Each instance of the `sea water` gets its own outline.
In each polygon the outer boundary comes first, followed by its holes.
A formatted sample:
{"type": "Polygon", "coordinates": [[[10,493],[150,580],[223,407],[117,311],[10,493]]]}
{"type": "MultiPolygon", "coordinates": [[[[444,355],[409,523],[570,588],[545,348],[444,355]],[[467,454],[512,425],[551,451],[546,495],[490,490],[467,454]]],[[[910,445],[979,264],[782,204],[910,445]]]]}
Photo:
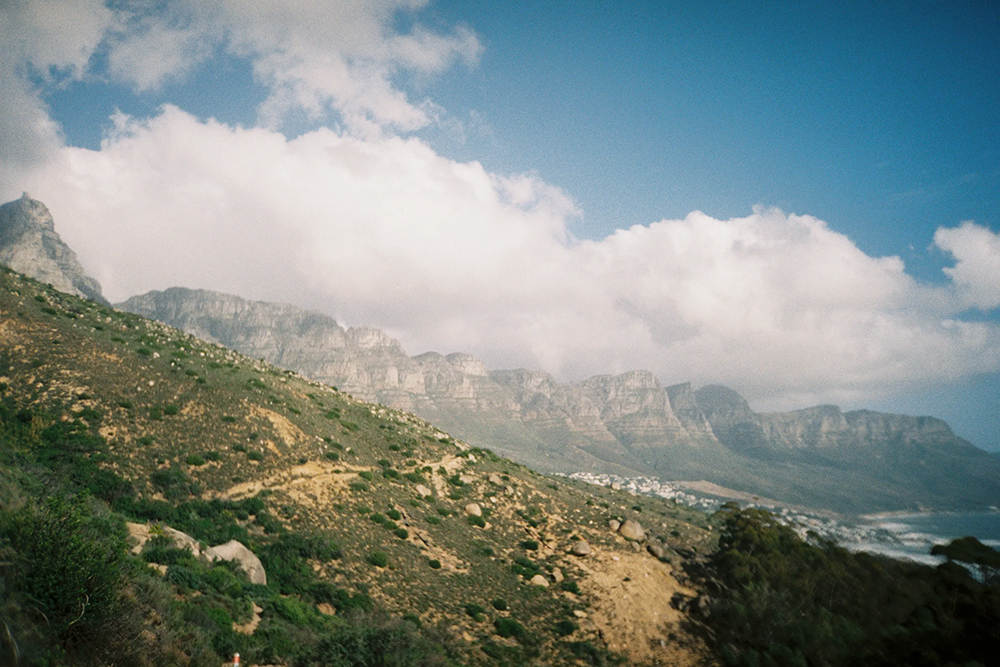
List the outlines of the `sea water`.
{"type": "Polygon", "coordinates": [[[842,545],[854,551],[864,551],[883,554],[895,558],[908,559],[933,565],[940,563],[944,559],[930,555],[931,548],[936,544],[944,544],[958,537],[974,536],[984,544],[1000,549],[1000,512],[977,512],[957,513],[925,513],[900,515],[896,514],[867,517],[867,522],[877,528],[877,537],[865,539],[857,542],[846,542],[842,545]]]}

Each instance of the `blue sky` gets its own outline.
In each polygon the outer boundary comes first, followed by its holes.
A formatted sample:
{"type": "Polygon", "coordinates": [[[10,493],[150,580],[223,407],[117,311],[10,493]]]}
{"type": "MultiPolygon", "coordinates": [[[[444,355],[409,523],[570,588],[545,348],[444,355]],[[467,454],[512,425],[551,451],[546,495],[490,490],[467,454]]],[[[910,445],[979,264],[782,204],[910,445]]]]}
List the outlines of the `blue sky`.
{"type": "Polygon", "coordinates": [[[0,149],[7,198],[25,188],[52,207],[58,227],[113,299],[178,283],[291,302],[329,312],[348,324],[386,327],[414,354],[427,349],[472,351],[493,367],[520,365],[552,371],[563,380],[648,366],[665,382],[720,382],[738,388],[760,409],[784,409],[822,402],[936,414],[981,446],[1000,449],[1000,82],[1000,10],[994,2],[819,3],[442,2],[297,3],[294,10],[267,1],[250,10],[235,2],[118,3],[112,11],[96,0],[64,0],[62,20],[23,0],[8,7],[1,79],[9,91],[0,149]],[[195,247],[198,235],[238,241],[204,247],[195,247]]]}

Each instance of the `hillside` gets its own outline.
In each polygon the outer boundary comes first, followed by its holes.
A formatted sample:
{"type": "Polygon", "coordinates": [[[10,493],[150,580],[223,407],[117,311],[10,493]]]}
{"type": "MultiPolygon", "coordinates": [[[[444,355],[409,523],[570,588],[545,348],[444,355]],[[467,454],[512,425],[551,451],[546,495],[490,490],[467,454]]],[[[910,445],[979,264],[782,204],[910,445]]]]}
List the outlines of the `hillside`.
{"type": "Polygon", "coordinates": [[[210,291],[173,288],[133,297],[118,307],[164,322],[369,400],[414,412],[471,443],[488,448],[541,471],[565,473],[584,471],[627,475],[652,474],[667,480],[705,480],[739,491],[763,495],[786,502],[852,513],[925,509],[960,509],[1000,505],[1000,465],[996,459],[955,435],[943,420],[865,411],[843,412],[835,406],[821,406],[785,413],[757,414],[737,392],[714,384],[695,390],[687,383],[663,387],[648,370],[601,376],[575,383],[559,383],[546,373],[526,370],[491,371],[471,355],[427,353],[410,358],[399,343],[375,328],[344,329],[331,317],[290,306],[251,301],[210,291]]]}
{"type": "Polygon", "coordinates": [[[239,650],[246,664],[356,664],[343,656],[372,648],[407,657],[397,664],[612,664],[621,656],[633,664],[698,664],[712,655],[671,601],[698,595],[676,578],[686,558],[710,551],[717,537],[706,516],[670,502],[549,478],[458,440],[410,413],[361,401],[342,392],[148,320],[91,303],[5,270],[0,275],[0,377],[3,464],[0,468],[0,547],[8,576],[0,616],[8,630],[0,645],[4,661],[18,651],[26,665],[65,660],[73,664],[217,664],[239,650]],[[206,564],[173,547],[171,528],[189,533],[203,548],[236,539],[258,554],[267,572],[267,585],[249,583],[236,568],[206,564]],[[151,536],[139,557],[124,554],[126,518],[151,536]],[[610,522],[639,521],[645,534],[613,531],[610,522]]]}

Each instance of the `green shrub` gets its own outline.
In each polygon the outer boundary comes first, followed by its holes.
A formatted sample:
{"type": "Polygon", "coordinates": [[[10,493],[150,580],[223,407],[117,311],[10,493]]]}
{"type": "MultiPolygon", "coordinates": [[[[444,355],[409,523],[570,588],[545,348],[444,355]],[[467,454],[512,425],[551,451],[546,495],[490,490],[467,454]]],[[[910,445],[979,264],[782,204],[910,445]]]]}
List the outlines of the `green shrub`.
{"type": "Polygon", "coordinates": [[[423,483],[426,479],[418,473],[414,472],[408,472],[403,475],[405,479],[411,482],[416,484],[423,483]]]}
{"type": "Polygon", "coordinates": [[[206,463],[205,459],[201,455],[194,454],[187,456],[186,461],[188,465],[196,466],[200,466],[206,463]]]}
{"type": "Polygon", "coordinates": [[[506,600],[498,597],[492,600],[491,604],[496,610],[501,611],[506,611],[508,608],[508,604],[506,600]]]}
{"type": "Polygon", "coordinates": [[[258,450],[248,450],[247,454],[247,458],[252,461],[260,461],[264,459],[264,455],[262,451],[258,450]]]}
{"type": "Polygon", "coordinates": [[[407,539],[409,535],[407,529],[400,527],[393,531],[396,536],[401,539],[407,539]]]}
{"type": "Polygon", "coordinates": [[[335,452],[325,452],[324,456],[328,459],[332,461],[337,461],[341,458],[340,457],[339,453],[335,452]]]}
{"type": "Polygon", "coordinates": [[[132,409],[133,405],[132,401],[128,400],[121,400],[123,401],[119,401],[118,406],[124,409],[132,409]]]}
{"type": "Polygon", "coordinates": [[[563,619],[555,624],[554,631],[557,636],[564,637],[569,635],[576,631],[577,627],[576,623],[567,619],[563,619]]]}
{"type": "Polygon", "coordinates": [[[452,512],[449,508],[442,506],[438,506],[436,509],[437,513],[445,517],[449,516],[452,512]]]}
{"type": "Polygon", "coordinates": [[[368,554],[367,561],[371,564],[380,568],[384,568],[388,566],[388,556],[385,552],[379,551],[375,551],[368,554]]]}
{"type": "Polygon", "coordinates": [[[331,420],[338,420],[341,415],[339,410],[335,409],[332,409],[324,413],[324,417],[331,420]]]}
{"type": "Polygon", "coordinates": [[[163,413],[168,416],[174,416],[180,413],[179,407],[175,404],[167,404],[163,409],[163,413]]]}
{"type": "Polygon", "coordinates": [[[203,457],[208,461],[221,461],[222,456],[219,452],[215,451],[207,451],[203,453],[203,457]]]}
{"type": "Polygon", "coordinates": [[[483,517],[479,516],[469,515],[467,520],[470,525],[476,526],[481,528],[485,528],[486,523],[483,517]]]}
{"type": "Polygon", "coordinates": [[[233,423],[237,422],[237,418],[235,416],[229,415],[223,415],[221,418],[222,421],[226,423],[233,423]]]}
{"type": "Polygon", "coordinates": [[[402,517],[401,513],[395,509],[391,509],[387,511],[388,517],[396,521],[400,520],[402,517]]]}
{"type": "Polygon", "coordinates": [[[140,355],[146,357],[151,357],[153,353],[151,349],[144,347],[140,347],[135,351],[140,355]]]}
{"type": "Polygon", "coordinates": [[[437,516],[432,515],[428,515],[426,518],[427,523],[434,525],[441,525],[441,519],[437,516]]]}
{"type": "Polygon", "coordinates": [[[513,637],[523,644],[527,638],[527,631],[524,626],[514,619],[510,618],[499,618],[494,621],[494,625],[496,629],[496,633],[503,638],[508,638],[513,637]]]}
{"type": "Polygon", "coordinates": [[[368,491],[370,488],[368,484],[362,481],[353,481],[349,484],[349,488],[353,491],[368,491]]]}
{"type": "Polygon", "coordinates": [[[388,447],[390,451],[392,451],[397,452],[401,450],[401,447],[397,444],[392,444],[388,447]]]}
{"type": "Polygon", "coordinates": [[[346,421],[340,421],[341,425],[346,429],[351,432],[355,432],[360,430],[360,426],[354,422],[346,421]]]}
{"type": "Polygon", "coordinates": [[[367,481],[372,481],[374,476],[370,471],[360,471],[358,474],[359,477],[367,481]]]}
{"type": "Polygon", "coordinates": [[[580,595],[580,590],[578,585],[576,581],[565,580],[560,583],[560,588],[565,591],[567,591],[576,595],[580,595]]]}
{"type": "Polygon", "coordinates": [[[520,542],[520,547],[528,551],[536,551],[539,545],[537,541],[533,540],[525,540],[520,542]]]}
{"type": "Polygon", "coordinates": [[[386,522],[386,518],[383,514],[379,513],[372,513],[369,518],[374,522],[379,524],[383,524],[386,522]]]}
{"type": "Polygon", "coordinates": [[[439,569],[443,566],[442,565],[440,561],[436,559],[432,559],[428,561],[428,563],[429,567],[433,569],[439,569]]]}

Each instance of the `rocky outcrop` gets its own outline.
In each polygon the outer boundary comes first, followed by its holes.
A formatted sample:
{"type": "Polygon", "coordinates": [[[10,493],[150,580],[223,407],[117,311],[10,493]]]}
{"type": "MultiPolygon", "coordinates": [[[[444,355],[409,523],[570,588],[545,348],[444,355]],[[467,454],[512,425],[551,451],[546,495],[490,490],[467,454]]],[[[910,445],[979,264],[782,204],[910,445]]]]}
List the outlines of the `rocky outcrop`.
{"type": "Polygon", "coordinates": [[[246,572],[252,584],[267,585],[267,579],[265,570],[259,558],[243,544],[235,540],[231,540],[225,543],[205,550],[204,555],[210,561],[221,560],[237,562],[241,568],[246,572]]]}
{"type": "Polygon", "coordinates": [[[0,206],[0,263],[41,282],[51,284],[55,289],[107,305],[98,282],[86,274],[73,251],[61,239],[55,229],[52,215],[42,202],[32,199],[25,193],[21,198],[0,206]]]}

